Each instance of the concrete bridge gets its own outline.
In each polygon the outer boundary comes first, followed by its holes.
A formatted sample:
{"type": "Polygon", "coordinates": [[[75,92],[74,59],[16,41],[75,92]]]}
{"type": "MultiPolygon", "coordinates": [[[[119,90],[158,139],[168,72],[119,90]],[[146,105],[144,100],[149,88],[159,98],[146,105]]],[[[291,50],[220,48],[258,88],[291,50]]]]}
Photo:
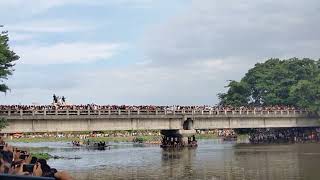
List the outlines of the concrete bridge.
{"type": "Polygon", "coordinates": [[[305,111],[237,111],[193,110],[156,110],[152,111],[144,110],[59,110],[22,110],[18,111],[12,110],[0,111],[0,117],[8,118],[9,126],[1,131],[3,133],[30,132],[55,132],[78,131],[92,131],[115,130],[144,130],[148,129],[167,130],[190,130],[199,129],[232,128],[261,128],[284,127],[315,127],[320,126],[320,118],[311,116],[305,111]]]}

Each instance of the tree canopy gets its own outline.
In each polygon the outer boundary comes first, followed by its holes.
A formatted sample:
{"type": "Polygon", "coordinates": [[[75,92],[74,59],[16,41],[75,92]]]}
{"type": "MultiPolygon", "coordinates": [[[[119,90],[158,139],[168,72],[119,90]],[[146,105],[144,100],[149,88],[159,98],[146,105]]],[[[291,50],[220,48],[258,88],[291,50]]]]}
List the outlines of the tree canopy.
{"type": "MultiPolygon", "coordinates": [[[[15,66],[14,61],[15,61],[19,59],[19,57],[16,53],[11,50],[10,49],[8,42],[9,42],[9,38],[7,33],[8,32],[4,31],[0,33],[0,92],[7,92],[9,89],[9,87],[3,82],[8,79],[8,76],[12,75],[14,64],[15,66]]],[[[8,125],[8,123],[6,119],[0,117],[0,130],[4,128],[8,125]]]]}
{"type": "Polygon", "coordinates": [[[258,63],[251,69],[250,69],[240,81],[232,81],[227,85],[228,89],[226,93],[222,93],[218,95],[220,100],[220,105],[245,106],[253,105],[258,106],[269,106],[280,105],[293,106],[302,108],[306,108],[312,111],[320,111],[320,60],[314,60],[306,58],[302,59],[294,58],[282,60],[278,59],[270,59],[263,63],[258,63]]]}
{"type": "Polygon", "coordinates": [[[9,42],[9,38],[7,32],[6,33],[5,31],[0,33],[0,92],[6,92],[10,89],[9,88],[4,82],[4,80],[7,80],[9,75],[12,75],[13,70],[14,62],[15,61],[19,59],[19,57],[16,53],[11,50],[10,50],[8,42],[9,42]]]}

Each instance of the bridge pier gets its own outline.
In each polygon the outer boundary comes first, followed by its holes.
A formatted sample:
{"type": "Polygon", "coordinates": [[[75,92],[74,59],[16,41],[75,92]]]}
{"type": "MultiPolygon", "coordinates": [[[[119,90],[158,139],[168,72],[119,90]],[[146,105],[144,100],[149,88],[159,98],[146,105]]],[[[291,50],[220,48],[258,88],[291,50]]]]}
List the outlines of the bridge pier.
{"type": "Polygon", "coordinates": [[[195,137],[196,131],[194,130],[161,130],[162,139],[161,144],[160,146],[163,148],[173,148],[192,147],[197,147],[197,142],[195,137]]]}
{"type": "Polygon", "coordinates": [[[193,120],[190,118],[184,118],[187,119],[183,121],[182,126],[183,129],[171,130],[161,130],[162,138],[161,147],[164,148],[171,148],[190,147],[197,147],[197,142],[195,137],[196,131],[197,130],[193,129],[193,120]]]}

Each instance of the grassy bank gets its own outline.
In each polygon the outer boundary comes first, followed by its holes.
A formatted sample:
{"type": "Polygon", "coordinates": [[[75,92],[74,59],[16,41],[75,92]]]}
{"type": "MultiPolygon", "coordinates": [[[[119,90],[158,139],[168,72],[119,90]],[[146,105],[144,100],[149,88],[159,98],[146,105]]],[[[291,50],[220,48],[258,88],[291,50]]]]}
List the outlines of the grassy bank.
{"type": "MultiPolygon", "coordinates": [[[[37,137],[33,138],[18,138],[10,139],[8,138],[4,140],[7,142],[22,142],[27,143],[46,142],[66,142],[77,141],[81,141],[81,139],[79,138],[71,138],[63,137],[59,138],[51,137],[37,137]]],[[[128,136],[126,137],[94,137],[88,138],[91,140],[89,141],[97,142],[101,141],[110,142],[132,142],[135,137],[133,136],[128,136]]],[[[144,142],[149,141],[150,141],[157,138],[159,136],[138,136],[136,137],[144,142]]]]}
{"type": "MultiPolygon", "coordinates": [[[[146,142],[157,141],[161,139],[161,136],[153,135],[146,135],[144,136],[128,136],[124,137],[120,136],[116,137],[111,136],[109,137],[92,137],[88,139],[93,142],[97,142],[101,141],[108,142],[133,142],[136,137],[136,141],[141,142],[146,142]]],[[[28,138],[25,137],[21,138],[14,138],[12,139],[8,138],[4,140],[7,142],[19,142],[28,143],[47,142],[66,142],[77,141],[81,141],[81,139],[80,138],[72,137],[69,138],[65,137],[59,137],[61,138],[55,137],[40,137],[28,138]]],[[[196,134],[196,139],[215,139],[220,138],[216,136],[218,135],[212,134],[196,134]]]]}
{"type": "Polygon", "coordinates": [[[197,134],[195,135],[196,139],[219,139],[219,137],[215,134],[197,134]]]}
{"type": "Polygon", "coordinates": [[[250,138],[249,137],[249,135],[247,134],[240,134],[239,136],[238,134],[238,139],[243,140],[250,138]]]}
{"type": "Polygon", "coordinates": [[[33,157],[36,157],[38,159],[43,159],[47,160],[53,157],[49,154],[47,153],[31,153],[32,158],[33,157]]]}

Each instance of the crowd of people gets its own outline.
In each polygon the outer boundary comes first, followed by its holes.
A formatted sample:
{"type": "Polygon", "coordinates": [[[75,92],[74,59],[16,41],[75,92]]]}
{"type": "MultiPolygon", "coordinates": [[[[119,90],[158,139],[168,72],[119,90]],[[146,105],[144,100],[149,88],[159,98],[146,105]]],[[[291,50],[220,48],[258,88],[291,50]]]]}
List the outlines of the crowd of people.
{"type": "Polygon", "coordinates": [[[170,148],[175,147],[173,148],[188,147],[197,147],[197,141],[195,137],[195,135],[188,137],[184,137],[177,135],[176,135],[172,134],[174,135],[164,136],[162,138],[160,147],[165,148],[170,148]]]}
{"type": "Polygon", "coordinates": [[[50,167],[45,159],[39,159],[33,156],[28,152],[14,147],[8,144],[0,137],[0,180],[1,178],[1,174],[7,174],[16,176],[30,176],[47,177],[51,177],[58,180],[72,180],[73,178],[65,171],[58,171],[54,168],[50,167]]]}
{"type": "Polygon", "coordinates": [[[186,106],[176,105],[168,106],[146,105],[99,105],[95,104],[77,105],[71,105],[56,103],[49,105],[0,105],[0,110],[11,110],[15,111],[24,110],[130,110],[134,111],[139,110],[147,110],[152,111],[157,110],[161,111],[166,110],[201,110],[224,111],[277,111],[281,110],[285,111],[300,110],[305,110],[294,107],[290,106],[274,106],[262,107],[264,106],[258,107],[254,106],[250,107],[246,107],[242,106],[243,107],[221,106],[212,106],[208,105],[196,106],[186,106]]]}
{"type": "Polygon", "coordinates": [[[320,128],[313,128],[308,127],[304,128],[280,128],[260,129],[252,129],[250,133],[249,134],[249,140],[250,142],[255,144],[260,143],[293,143],[297,142],[301,143],[306,142],[318,142],[320,139],[320,128]]]}

